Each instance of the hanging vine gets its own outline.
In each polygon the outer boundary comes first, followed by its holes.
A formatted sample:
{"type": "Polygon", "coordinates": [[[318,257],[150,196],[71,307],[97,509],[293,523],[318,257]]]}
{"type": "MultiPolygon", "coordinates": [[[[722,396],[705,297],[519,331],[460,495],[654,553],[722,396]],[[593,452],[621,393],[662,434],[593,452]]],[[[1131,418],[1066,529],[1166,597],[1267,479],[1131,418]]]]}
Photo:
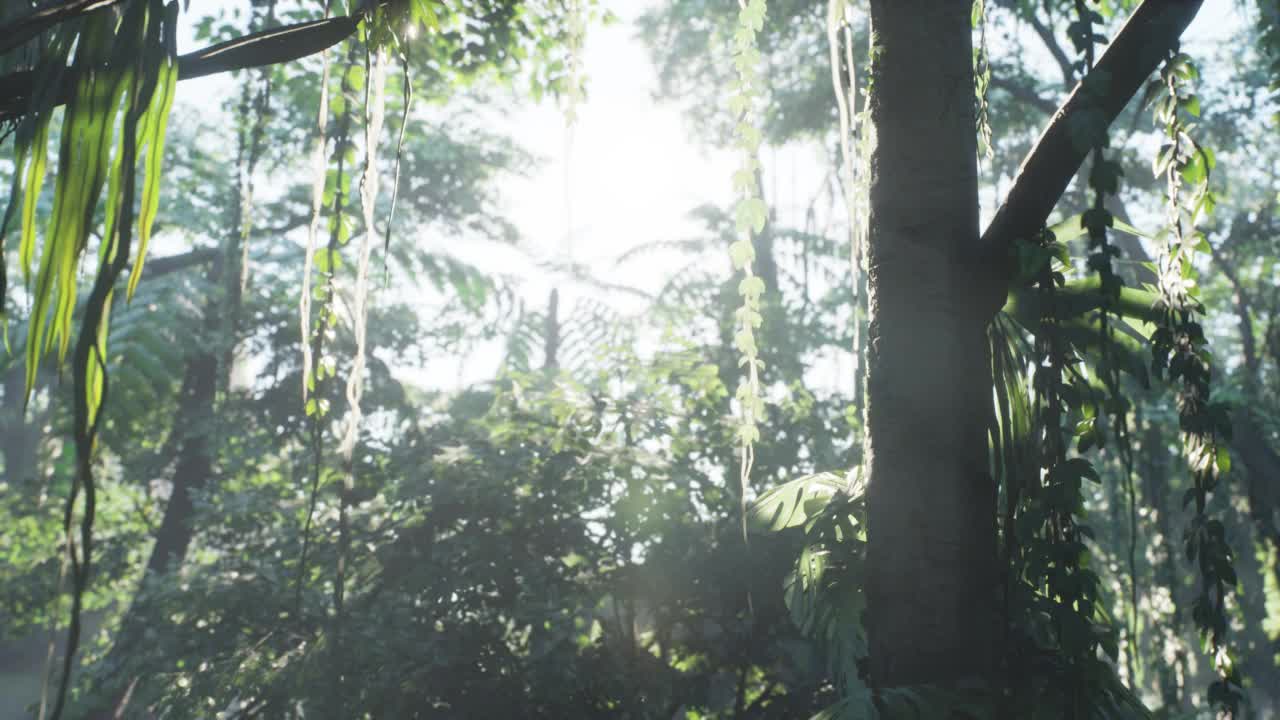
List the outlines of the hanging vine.
{"type": "MultiPolygon", "coordinates": [[[[358,252],[354,294],[351,312],[355,350],[346,386],[348,412],[339,451],[343,461],[343,483],[339,500],[339,531],[338,562],[334,586],[334,601],[336,628],[333,644],[336,657],[341,657],[345,611],[345,580],[350,557],[350,512],[356,473],[354,458],[362,416],[361,402],[367,349],[368,279],[371,252],[375,231],[374,218],[378,189],[377,148],[384,121],[385,98],[386,56],[382,46],[389,41],[381,10],[375,10],[370,18],[370,26],[366,29],[365,70],[365,160],[360,182],[360,199],[364,228],[358,252]]],[[[339,661],[337,674],[340,688],[343,675],[339,661]]]]}
{"type": "MultiPolygon", "coordinates": [[[[1115,661],[1119,649],[1106,612],[1100,579],[1089,566],[1086,542],[1094,533],[1084,522],[1084,481],[1102,482],[1091,460],[1081,455],[1097,443],[1091,426],[1100,400],[1082,369],[1084,361],[1077,348],[1080,330],[1095,327],[1071,319],[1071,299],[1064,291],[1071,262],[1066,244],[1046,228],[1036,240],[1018,245],[1020,277],[1014,285],[1029,284],[1037,310],[1029,327],[1033,332],[1029,454],[1034,459],[1029,470],[1022,465],[1016,438],[1020,431],[1017,362],[999,346],[994,353],[1002,426],[992,430],[999,443],[1005,488],[1004,537],[1008,577],[1005,602],[1012,633],[1007,680],[1016,715],[1045,700],[1026,692],[1028,665],[1040,653],[1048,651],[1059,657],[1054,703],[1069,717],[1084,717],[1098,701],[1113,674],[1109,665],[1099,658],[1099,650],[1115,661]],[[1076,431],[1081,437],[1073,457],[1065,425],[1077,419],[1076,431]]],[[[1076,141],[1093,152],[1090,182],[1095,202],[1079,221],[1090,235],[1089,267],[1100,274],[1101,297],[1096,318],[1104,356],[1098,367],[1107,378],[1108,398],[1119,398],[1119,379],[1106,355],[1111,339],[1108,312],[1122,285],[1110,268],[1114,251],[1105,234],[1112,221],[1104,206],[1106,196],[1115,193],[1119,167],[1105,159],[1106,124],[1081,124],[1076,141]]],[[[1088,102],[1101,103],[1094,67],[1094,42],[1100,37],[1092,28],[1102,18],[1077,1],[1077,18],[1068,31],[1080,55],[1081,94],[1088,102]]]]}
{"type": "MultiPolygon", "coordinates": [[[[251,232],[256,188],[256,170],[263,151],[263,143],[270,112],[272,88],[272,68],[268,66],[259,70],[259,87],[256,93],[251,93],[250,86],[247,82],[243,89],[240,112],[243,119],[253,112],[253,121],[241,129],[239,136],[239,155],[237,183],[241,200],[239,230],[239,258],[235,265],[239,272],[231,274],[239,286],[228,296],[237,298],[247,290],[250,272],[249,237],[251,232]]],[[[276,0],[268,0],[261,24],[255,23],[259,27],[250,27],[254,31],[276,27],[276,0]]],[[[237,329],[238,319],[233,317],[231,324],[233,334],[237,329]]]]}
{"type": "Polygon", "coordinates": [[[1189,86],[1200,75],[1190,56],[1174,50],[1161,68],[1154,109],[1154,121],[1166,136],[1154,162],[1155,175],[1164,179],[1168,217],[1157,257],[1160,320],[1152,336],[1153,370],[1179,385],[1176,400],[1184,449],[1189,461],[1193,483],[1182,503],[1194,505],[1194,515],[1183,540],[1187,556],[1197,563],[1201,581],[1191,616],[1211,650],[1218,679],[1209,687],[1209,701],[1231,717],[1237,716],[1243,695],[1240,677],[1225,637],[1228,626],[1228,597],[1238,584],[1222,521],[1209,516],[1207,509],[1211,495],[1231,462],[1226,444],[1231,431],[1227,406],[1210,398],[1211,361],[1200,317],[1204,312],[1196,287],[1195,254],[1207,248],[1207,239],[1197,227],[1214,209],[1216,200],[1209,184],[1215,161],[1213,153],[1193,140],[1194,122],[1186,119],[1200,116],[1200,100],[1189,86]]]}
{"type": "MultiPolygon", "coordinates": [[[[1105,624],[1100,580],[1084,561],[1086,553],[1084,542],[1093,533],[1081,522],[1084,512],[1083,481],[1099,482],[1099,475],[1088,458],[1069,456],[1069,443],[1063,426],[1073,412],[1079,412],[1089,387],[1077,368],[1080,360],[1072,347],[1064,321],[1062,290],[1069,261],[1065,247],[1047,230],[1038,241],[1022,248],[1025,265],[1029,270],[1039,309],[1033,347],[1033,434],[1039,479],[1023,478],[1005,491],[1012,510],[1007,513],[1006,539],[1011,558],[1011,606],[1024,610],[1013,615],[1014,623],[1032,623],[1022,628],[1023,637],[1037,637],[1034,618],[1047,618],[1052,647],[1061,655],[1065,673],[1058,691],[1067,717],[1077,717],[1089,702],[1090,689],[1099,687],[1109,668],[1097,658],[1099,648],[1114,659],[1116,652],[1114,638],[1105,624]]],[[[1015,674],[1026,670],[1011,658],[1010,669],[1015,674]]]]}
{"type": "Polygon", "coordinates": [[[841,183],[849,225],[850,267],[853,306],[851,351],[853,355],[852,375],[855,379],[855,408],[860,402],[862,355],[861,314],[864,303],[863,294],[862,269],[867,239],[871,140],[871,125],[869,121],[870,79],[864,92],[862,111],[857,110],[857,81],[850,7],[847,0],[828,0],[827,35],[833,89],[836,99],[839,122],[841,166],[841,183]]]}
{"type": "Polygon", "coordinates": [[[578,119],[577,111],[585,96],[585,81],[583,49],[586,32],[586,11],[583,0],[566,0],[565,16],[566,20],[566,79],[564,91],[564,116],[566,126],[571,128],[578,119]]]}
{"type": "Polygon", "coordinates": [[[739,414],[737,435],[741,448],[739,484],[742,539],[747,543],[747,493],[754,456],[754,444],[760,440],[759,422],[766,412],[760,381],[762,365],[754,331],[762,325],[761,300],[765,290],[763,280],[753,273],[755,254],[752,235],[763,231],[767,218],[767,209],[760,193],[757,176],[760,168],[758,153],[762,138],[761,130],[751,122],[753,107],[763,91],[763,80],[759,71],[762,56],[756,45],[756,36],[763,29],[767,8],[765,0],[740,0],[740,9],[733,37],[733,61],[737,76],[729,103],[730,110],[738,119],[734,135],[741,162],[732,182],[738,198],[735,209],[735,226],[740,238],[729,247],[733,267],[743,275],[738,288],[743,303],[735,312],[734,346],[740,354],[739,363],[743,373],[736,392],[739,414]]]}
{"type": "MultiPolygon", "coordinates": [[[[312,171],[313,175],[311,213],[305,250],[300,303],[300,322],[302,341],[302,381],[301,385],[303,402],[308,403],[310,394],[314,388],[314,363],[316,351],[311,325],[312,279],[321,224],[327,173],[325,152],[327,145],[327,131],[329,111],[330,62],[328,51],[320,51],[322,67],[317,123],[313,134],[312,171]]],[[[329,12],[329,4],[326,0],[324,14],[327,18],[329,12]]],[[[308,415],[313,412],[308,405],[308,415]]]]}
{"type": "MultiPolygon", "coordinates": [[[[348,239],[350,227],[346,218],[347,202],[345,190],[350,182],[346,166],[355,152],[351,137],[352,113],[350,100],[355,81],[354,74],[358,69],[353,50],[348,56],[340,78],[339,92],[329,104],[326,91],[322,89],[321,108],[325,109],[331,104],[337,113],[332,154],[334,169],[329,172],[323,163],[324,138],[320,145],[321,163],[319,169],[320,203],[313,195],[313,215],[307,254],[315,256],[314,265],[323,282],[312,290],[310,283],[310,262],[305,269],[303,304],[309,314],[304,319],[304,355],[312,359],[303,371],[304,410],[310,420],[311,471],[308,508],[304,524],[297,580],[295,605],[300,614],[305,583],[313,520],[323,474],[323,422],[330,410],[330,400],[321,393],[325,379],[336,376],[336,358],[325,354],[326,343],[335,340],[338,317],[335,306],[337,294],[335,272],[340,263],[340,249],[348,239]],[[330,208],[328,242],[323,250],[316,251],[313,244],[323,221],[320,209],[323,205],[330,208]],[[310,302],[313,298],[320,303],[315,326],[311,325],[310,302]]],[[[326,60],[323,79],[329,80],[328,65],[326,60]]]]}
{"type": "MultiPolygon", "coordinates": [[[[1125,663],[1130,687],[1137,683],[1136,665],[1138,652],[1137,530],[1136,499],[1133,482],[1133,456],[1128,427],[1129,402],[1121,385],[1121,359],[1115,356],[1115,324],[1119,319],[1112,316],[1124,285],[1122,278],[1115,271],[1113,261],[1120,256],[1120,250],[1110,242],[1108,230],[1116,221],[1106,206],[1106,199],[1117,195],[1123,170],[1120,164],[1105,157],[1110,140],[1106,127],[1091,133],[1082,134],[1092,142],[1091,162],[1087,183],[1094,196],[1091,207],[1081,215],[1081,224],[1088,236],[1087,267],[1098,275],[1098,301],[1096,319],[1101,341],[1095,369],[1106,391],[1106,397],[1089,408],[1078,430],[1081,452],[1094,445],[1105,446],[1107,433],[1096,425],[1109,419],[1111,434],[1122,464],[1129,518],[1127,620],[1125,663]]],[[[1084,0],[1075,0],[1076,20],[1068,27],[1068,34],[1081,58],[1077,66],[1081,74],[1081,90],[1100,106],[1106,92],[1104,76],[1095,74],[1096,43],[1105,41],[1105,36],[1095,30],[1095,26],[1103,22],[1103,16],[1086,6],[1084,0]]]]}
{"type": "Polygon", "coordinates": [[[974,74],[979,151],[979,156],[990,161],[994,156],[993,135],[990,119],[990,106],[988,95],[992,74],[987,36],[987,9],[986,0],[973,0],[971,15],[971,26],[979,31],[978,41],[974,46],[974,74]]]}

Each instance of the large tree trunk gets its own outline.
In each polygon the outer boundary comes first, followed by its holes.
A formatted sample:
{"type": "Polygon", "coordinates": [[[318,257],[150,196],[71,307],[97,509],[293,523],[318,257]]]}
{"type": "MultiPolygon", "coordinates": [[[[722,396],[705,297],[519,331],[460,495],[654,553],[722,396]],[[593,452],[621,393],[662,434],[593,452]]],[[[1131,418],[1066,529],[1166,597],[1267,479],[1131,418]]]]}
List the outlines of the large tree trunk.
{"type": "Polygon", "coordinates": [[[979,227],[970,3],[938,0],[873,0],[870,12],[878,43],[871,111],[877,141],[871,159],[869,274],[871,316],[867,391],[869,540],[866,620],[872,681],[880,687],[922,683],[953,684],[960,679],[990,677],[996,633],[997,585],[996,491],[988,466],[986,434],[991,407],[991,379],[986,332],[988,317],[977,307],[981,273],[973,265],[979,227]]]}

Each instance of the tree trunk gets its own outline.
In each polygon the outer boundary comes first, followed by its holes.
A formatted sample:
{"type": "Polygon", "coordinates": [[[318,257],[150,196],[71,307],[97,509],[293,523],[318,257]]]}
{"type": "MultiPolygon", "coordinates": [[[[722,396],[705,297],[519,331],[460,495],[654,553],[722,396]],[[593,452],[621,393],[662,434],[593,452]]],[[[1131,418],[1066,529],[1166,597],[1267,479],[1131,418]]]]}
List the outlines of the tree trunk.
{"type": "Polygon", "coordinates": [[[965,678],[989,679],[993,664],[998,590],[995,486],[988,469],[987,440],[992,384],[985,327],[990,319],[980,308],[981,273],[972,260],[979,239],[974,86],[969,3],[938,0],[872,0],[871,14],[878,45],[871,110],[876,139],[871,162],[869,265],[870,314],[867,397],[869,538],[866,622],[872,680],[878,687],[926,683],[952,685],[965,678]]]}
{"type": "Polygon", "coordinates": [[[1170,498],[1169,448],[1164,441],[1164,432],[1155,422],[1146,422],[1141,441],[1139,470],[1143,496],[1154,511],[1159,538],[1155,543],[1155,558],[1153,570],[1155,583],[1168,589],[1172,606],[1163,632],[1156,636],[1157,650],[1163,658],[1173,655],[1174,663],[1158,663],[1157,673],[1162,705],[1170,711],[1184,710],[1185,697],[1183,684],[1187,676],[1186,648],[1181,645],[1184,635],[1184,591],[1178,564],[1179,553],[1177,543],[1181,533],[1175,519],[1180,508],[1176,497],[1170,498]]]}
{"type": "Polygon", "coordinates": [[[171,492],[147,567],[148,574],[163,575],[184,561],[193,533],[192,521],[194,512],[193,495],[205,487],[213,470],[210,442],[212,430],[217,374],[217,361],[212,352],[199,352],[187,359],[175,425],[172,431],[181,435],[177,461],[174,469],[171,492]]]}
{"type": "Polygon", "coordinates": [[[24,404],[25,377],[23,366],[16,364],[4,374],[2,388],[2,401],[0,419],[0,457],[3,461],[4,473],[3,478],[10,487],[16,489],[23,488],[36,481],[37,450],[41,437],[40,422],[28,422],[24,404]]]}

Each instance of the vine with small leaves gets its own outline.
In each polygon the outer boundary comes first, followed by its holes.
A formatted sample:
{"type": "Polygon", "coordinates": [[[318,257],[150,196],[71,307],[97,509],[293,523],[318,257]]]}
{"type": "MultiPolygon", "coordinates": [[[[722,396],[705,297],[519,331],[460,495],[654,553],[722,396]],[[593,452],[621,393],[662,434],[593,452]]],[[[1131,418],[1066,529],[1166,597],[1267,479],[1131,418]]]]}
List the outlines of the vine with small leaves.
{"type": "MultiPolygon", "coordinates": [[[[268,66],[258,70],[259,87],[256,93],[252,93],[250,83],[243,85],[240,112],[242,122],[253,112],[253,122],[243,124],[238,134],[237,184],[240,200],[239,244],[238,273],[232,273],[238,283],[238,294],[243,294],[248,286],[250,271],[249,238],[252,228],[252,218],[255,199],[256,169],[263,150],[263,142],[271,104],[273,67],[268,66]]],[[[276,12],[276,0],[268,0],[261,22],[253,21],[250,26],[251,32],[273,28],[277,25],[276,12]]],[[[232,321],[232,332],[237,331],[232,321]]]]}
{"type": "Polygon", "coordinates": [[[973,49],[973,58],[977,125],[980,156],[988,161],[994,158],[993,135],[990,119],[990,106],[988,95],[992,74],[987,37],[987,9],[986,0],[973,0],[971,15],[971,26],[979,31],[979,38],[973,49]]]}
{"type": "MultiPolygon", "coordinates": [[[[1083,452],[1093,446],[1104,447],[1107,441],[1106,423],[1109,419],[1111,434],[1123,467],[1129,518],[1127,618],[1125,664],[1130,687],[1137,683],[1138,638],[1137,541],[1136,495],[1133,482],[1133,455],[1128,423],[1130,405],[1121,386],[1121,361],[1114,353],[1116,320],[1112,317],[1125,283],[1114,267],[1114,260],[1120,256],[1120,249],[1111,243],[1108,231],[1116,221],[1106,206],[1106,199],[1117,195],[1123,170],[1120,163],[1105,156],[1110,140],[1106,125],[1094,126],[1082,123],[1081,140],[1092,143],[1088,185],[1093,194],[1092,204],[1081,216],[1081,225],[1088,235],[1087,267],[1098,275],[1098,301],[1096,320],[1101,341],[1095,371],[1106,390],[1106,396],[1089,407],[1076,432],[1079,437],[1079,450],[1083,452]]],[[[1068,26],[1068,35],[1080,57],[1076,67],[1081,76],[1080,93],[1100,105],[1107,91],[1107,77],[1094,73],[1097,43],[1106,43],[1106,36],[1096,31],[1095,26],[1105,21],[1101,14],[1087,7],[1085,0],[1075,0],[1076,19],[1068,26]]]]}
{"type": "MultiPolygon", "coordinates": [[[[1077,328],[1069,318],[1068,301],[1062,292],[1071,263],[1067,246],[1046,228],[1037,239],[1017,245],[1019,283],[1031,286],[1037,309],[1033,327],[1029,462],[1024,469],[1011,454],[1005,472],[1005,538],[1009,577],[1006,593],[1012,643],[1007,661],[1010,696],[1018,703],[1033,705],[1050,700],[1027,696],[1023,688],[1035,685],[1034,678],[1022,676],[1043,652],[1058,657],[1058,678],[1049,692],[1058,693],[1050,702],[1064,710],[1064,717],[1083,717],[1103,697],[1114,673],[1102,654],[1114,661],[1119,652],[1116,636],[1107,616],[1101,580],[1089,564],[1087,542],[1094,534],[1084,522],[1084,481],[1102,482],[1095,465],[1083,455],[1095,442],[1082,436],[1072,457],[1066,426],[1074,421],[1078,436],[1096,414],[1097,396],[1083,370],[1083,359],[1074,339],[1077,328]]],[[[1077,142],[1095,154],[1090,183],[1095,195],[1094,208],[1081,219],[1090,232],[1090,266],[1109,271],[1112,254],[1104,232],[1110,221],[1102,207],[1106,195],[1114,192],[1114,184],[1104,183],[1101,170],[1113,170],[1102,153],[1108,142],[1105,126],[1087,125],[1077,135],[1077,142]]],[[[1093,67],[1094,22],[1102,19],[1078,1],[1078,17],[1068,31],[1082,57],[1078,66],[1085,95],[1096,95],[1098,78],[1088,71],[1093,67]]],[[[1018,428],[1002,428],[1003,437],[1012,439],[1018,428]]],[[[1098,320],[1106,327],[1106,300],[1098,320]]],[[[1029,710],[1018,707],[1015,715],[1029,710]]]]}
{"type": "Polygon", "coordinates": [[[1039,475],[1010,473],[1006,496],[1005,550],[1010,561],[1009,616],[1021,646],[1010,648],[1009,666],[1011,691],[1025,684],[1017,677],[1040,652],[1059,653],[1066,673],[1054,690],[1063,694],[1054,702],[1069,710],[1064,716],[1075,718],[1090,701],[1090,690],[1098,687],[1110,669],[1099,657],[1099,648],[1113,659],[1118,655],[1113,633],[1107,628],[1100,579],[1087,563],[1085,541],[1093,532],[1081,522],[1084,514],[1083,480],[1099,482],[1100,476],[1088,458],[1069,456],[1069,443],[1064,427],[1069,418],[1082,412],[1090,388],[1079,368],[1081,360],[1069,340],[1060,293],[1070,261],[1065,245],[1046,229],[1036,241],[1018,245],[1020,277],[1034,289],[1038,307],[1032,352],[1034,402],[1031,450],[1039,475]],[[1052,638],[1052,648],[1039,647],[1038,637],[1052,638]],[[1037,627],[1042,620],[1048,623],[1047,633],[1037,627]]]}
{"type": "Polygon", "coordinates": [[[583,51],[587,21],[584,0],[566,0],[566,71],[567,75],[564,92],[564,116],[566,126],[572,127],[578,119],[577,109],[585,97],[585,81],[583,51]]]}
{"type": "Polygon", "coordinates": [[[1174,49],[1162,66],[1155,90],[1154,121],[1165,137],[1153,167],[1156,177],[1164,179],[1167,214],[1157,259],[1160,320],[1152,336],[1153,371],[1178,385],[1176,400],[1184,447],[1194,483],[1184,496],[1183,505],[1194,504],[1194,515],[1183,539],[1187,557],[1196,562],[1202,582],[1191,615],[1212,655],[1218,677],[1209,688],[1208,701],[1230,717],[1237,716],[1243,697],[1241,679],[1225,637],[1228,626],[1228,597],[1238,586],[1231,550],[1226,540],[1224,523],[1207,513],[1208,502],[1223,474],[1231,468],[1227,444],[1231,431],[1227,406],[1210,398],[1212,364],[1200,318],[1205,311],[1197,295],[1195,253],[1207,250],[1207,239],[1197,226],[1213,212],[1217,200],[1209,184],[1216,157],[1210,149],[1200,145],[1193,137],[1201,102],[1190,86],[1200,76],[1192,58],[1174,49]]]}
{"type": "Polygon", "coordinates": [[[729,102],[730,111],[738,118],[735,131],[736,146],[740,156],[740,165],[734,175],[733,184],[737,199],[735,210],[735,225],[739,238],[730,246],[730,256],[734,269],[743,274],[738,289],[743,303],[735,312],[734,346],[740,354],[739,363],[743,373],[736,392],[739,411],[737,437],[741,447],[741,457],[739,481],[742,539],[747,542],[747,493],[754,456],[754,444],[760,440],[759,422],[766,412],[761,390],[760,373],[763,366],[754,331],[762,325],[761,303],[765,288],[763,280],[752,272],[755,253],[752,237],[763,230],[767,219],[767,209],[759,191],[758,176],[760,168],[758,153],[762,138],[761,130],[750,121],[758,97],[762,95],[763,81],[759,69],[762,57],[756,43],[756,36],[763,28],[767,10],[766,0],[740,0],[740,9],[732,41],[734,67],[737,75],[729,102]]]}
{"type": "Polygon", "coordinates": [[[327,89],[330,79],[329,64],[326,56],[322,70],[321,117],[317,127],[325,128],[328,111],[333,110],[338,115],[333,133],[333,170],[329,171],[323,158],[328,136],[322,128],[317,138],[318,174],[315,187],[320,191],[313,195],[313,209],[303,281],[303,331],[304,360],[303,379],[304,411],[310,422],[311,472],[308,505],[304,523],[295,592],[295,615],[301,619],[303,589],[305,585],[312,528],[323,474],[323,421],[330,411],[330,400],[323,394],[325,379],[336,377],[336,357],[325,354],[326,344],[335,340],[337,324],[335,271],[340,264],[340,249],[349,238],[350,225],[347,219],[347,201],[345,189],[350,182],[347,165],[354,160],[354,145],[351,136],[353,122],[350,101],[358,65],[350,52],[340,77],[339,92],[330,98],[327,89]],[[316,250],[314,245],[323,223],[323,209],[329,207],[328,242],[322,250],[316,250]],[[311,287],[312,266],[320,274],[321,284],[311,287]],[[320,303],[312,326],[311,300],[320,303]]]}
{"type": "Polygon", "coordinates": [[[566,261],[572,263],[573,249],[574,215],[572,180],[574,134],[578,118],[578,109],[585,97],[585,82],[583,52],[587,21],[585,0],[565,0],[566,27],[565,31],[566,61],[566,75],[563,92],[564,142],[564,167],[562,183],[565,217],[565,231],[563,249],[566,261]]]}

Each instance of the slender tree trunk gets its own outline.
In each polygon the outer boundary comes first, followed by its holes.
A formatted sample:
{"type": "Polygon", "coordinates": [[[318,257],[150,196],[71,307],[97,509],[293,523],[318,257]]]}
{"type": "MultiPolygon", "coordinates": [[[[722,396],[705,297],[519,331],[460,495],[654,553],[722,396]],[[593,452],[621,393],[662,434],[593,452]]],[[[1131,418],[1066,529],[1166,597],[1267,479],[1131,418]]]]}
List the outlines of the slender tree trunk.
{"type": "MultiPolygon", "coordinates": [[[[1181,644],[1184,628],[1184,594],[1177,564],[1179,556],[1177,541],[1180,536],[1175,519],[1179,509],[1176,499],[1171,499],[1169,491],[1171,479],[1168,470],[1169,450],[1163,439],[1164,435],[1160,427],[1151,421],[1145,425],[1140,446],[1140,472],[1143,496],[1155,512],[1155,521],[1159,536],[1155,549],[1156,555],[1154,573],[1156,582],[1169,590],[1172,609],[1165,621],[1172,642],[1181,644]]],[[[1182,684],[1186,677],[1186,649],[1180,644],[1172,649],[1163,645],[1157,645],[1157,652],[1167,659],[1171,649],[1175,661],[1156,663],[1162,704],[1171,710],[1183,708],[1184,696],[1182,684]]]]}
{"type": "Polygon", "coordinates": [[[991,318],[977,308],[983,274],[973,264],[979,229],[970,3],[938,0],[871,0],[872,25],[878,42],[871,110],[876,137],[871,163],[869,266],[870,314],[867,400],[869,485],[868,632],[872,681],[880,686],[932,683],[946,685],[971,677],[989,679],[995,654],[997,591],[996,490],[988,469],[987,436],[992,384],[985,327],[991,318]]]}
{"type": "MultiPolygon", "coordinates": [[[[200,351],[187,358],[172,433],[176,434],[177,457],[172,478],[172,489],[161,520],[139,592],[132,600],[105,663],[106,667],[121,667],[137,648],[144,630],[155,618],[144,593],[146,585],[180,568],[186,557],[194,532],[194,495],[207,486],[213,471],[211,439],[218,371],[216,354],[209,351],[200,351]]],[[[129,672],[107,680],[100,702],[89,716],[98,720],[129,716],[128,705],[138,678],[129,672]]]]}
{"type": "Polygon", "coordinates": [[[0,456],[3,460],[4,479],[11,488],[22,488],[35,481],[37,450],[41,434],[39,423],[27,421],[23,398],[25,385],[24,367],[15,365],[3,375],[3,404],[0,408],[0,456]]]}
{"type": "Polygon", "coordinates": [[[179,566],[185,559],[194,530],[192,523],[194,512],[193,495],[205,487],[213,471],[211,441],[217,374],[217,360],[213,353],[200,352],[187,359],[174,430],[181,435],[170,495],[147,567],[148,574],[162,575],[179,566]]]}

